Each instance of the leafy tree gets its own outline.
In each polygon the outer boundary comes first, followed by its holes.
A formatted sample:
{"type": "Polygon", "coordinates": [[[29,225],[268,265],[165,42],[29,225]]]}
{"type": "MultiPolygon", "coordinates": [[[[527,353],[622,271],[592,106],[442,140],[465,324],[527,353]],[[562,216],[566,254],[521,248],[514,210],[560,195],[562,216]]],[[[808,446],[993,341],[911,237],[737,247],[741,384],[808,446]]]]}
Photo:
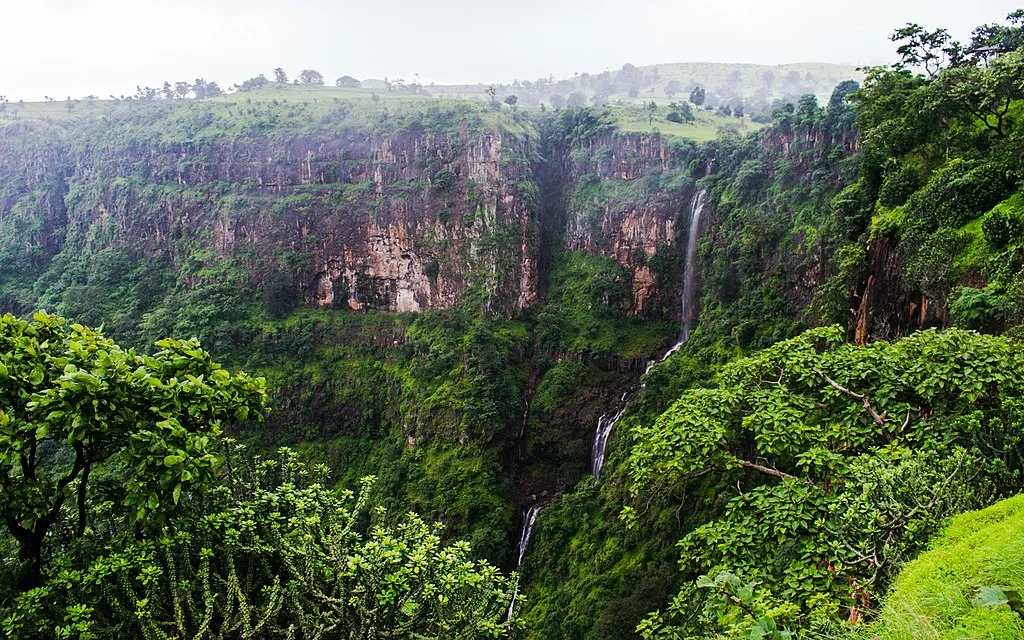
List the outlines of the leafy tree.
{"type": "MultiPolygon", "coordinates": [[[[730,620],[745,634],[767,614],[779,627],[815,625],[842,615],[856,620],[888,582],[897,566],[916,551],[947,515],[983,505],[1014,487],[1024,456],[1016,431],[1023,422],[1024,359],[1016,342],[960,330],[920,332],[896,342],[856,346],[845,343],[842,328],[818,328],[724,367],[716,387],[688,391],[652,425],[635,429],[630,465],[631,491],[640,507],[655,494],[676,493],[707,474],[722,474],[721,487],[733,486],[736,493],[719,517],[689,534],[680,544],[688,581],[666,613],[651,617],[644,628],[644,638],[664,638],[715,633],[730,620]],[[760,613],[739,613],[733,619],[697,595],[724,571],[762,585],[760,613]]],[[[637,515],[633,506],[622,513],[627,522],[637,515]]]]}
{"type": "Polygon", "coordinates": [[[678,123],[694,121],[695,117],[692,108],[688,102],[673,102],[669,104],[670,112],[666,118],[669,121],[678,123]]]}
{"type": "Polygon", "coordinates": [[[670,98],[678,94],[682,91],[682,87],[680,81],[676,79],[672,79],[666,84],[664,88],[664,93],[670,98]]]}
{"type": "Polygon", "coordinates": [[[174,97],[178,99],[186,99],[193,91],[193,85],[185,81],[180,81],[175,83],[173,89],[174,97]]]}
{"type": "Polygon", "coordinates": [[[289,79],[286,73],[283,68],[279,67],[274,69],[274,82],[284,84],[288,83],[289,79]]]}
{"type": "Polygon", "coordinates": [[[840,83],[834,88],[829,100],[828,108],[832,110],[841,108],[845,106],[850,96],[859,90],[860,85],[857,81],[851,80],[847,80],[840,83]]]}
{"type": "Polygon", "coordinates": [[[312,471],[292,452],[281,449],[276,460],[247,459],[240,448],[231,453],[216,486],[189,495],[168,527],[144,526],[137,534],[125,529],[106,542],[76,570],[62,571],[42,588],[21,595],[3,625],[9,639],[63,634],[73,629],[79,637],[151,637],[211,640],[244,637],[269,640],[279,638],[503,638],[521,625],[505,619],[514,584],[485,562],[472,561],[467,543],[442,544],[438,526],[429,526],[411,513],[395,525],[385,524],[383,510],[369,510],[368,494],[374,478],[364,478],[358,497],[349,491],[332,491],[325,466],[312,471]]]}
{"type": "Polygon", "coordinates": [[[162,519],[176,507],[183,490],[207,477],[218,458],[212,447],[225,423],[261,417],[265,401],[264,380],[229,374],[193,341],[162,340],[155,356],[146,357],[122,349],[100,333],[51,315],[36,314],[30,323],[5,314],[0,320],[0,488],[0,509],[6,529],[18,543],[23,589],[39,586],[51,532],[69,516],[66,501],[74,501],[71,537],[82,538],[88,526],[91,475],[100,467],[122,476],[121,504],[129,510],[132,520],[162,519]]]}
{"type": "Polygon", "coordinates": [[[697,84],[691,92],[689,98],[689,102],[699,107],[704,104],[706,96],[706,90],[697,84]]]}
{"type": "Polygon", "coordinates": [[[648,117],[649,122],[649,126],[653,124],[653,119],[655,118],[657,111],[657,104],[653,101],[644,104],[645,111],[648,117]]]}
{"type": "Polygon", "coordinates": [[[201,78],[197,78],[193,85],[193,90],[194,94],[197,99],[206,99],[218,97],[223,94],[223,92],[215,81],[208,82],[201,78]]]}
{"type": "Polygon", "coordinates": [[[510,94],[504,98],[504,103],[514,108],[518,102],[518,96],[514,95],[515,94],[510,94]]]}
{"type": "Polygon", "coordinates": [[[320,86],[324,85],[324,78],[322,73],[312,69],[305,69],[300,74],[298,80],[300,84],[307,85],[313,85],[320,86]]]}
{"type": "Polygon", "coordinates": [[[891,37],[891,41],[903,43],[897,48],[897,53],[901,58],[900,62],[895,66],[899,69],[911,69],[923,66],[928,78],[935,78],[940,70],[948,63],[955,64],[959,62],[963,54],[961,45],[952,40],[946,28],[929,32],[919,25],[914,23],[909,24],[896,30],[891,37]]]}
{"type": "Polygon", "coordinates": [[[348,75],[344,75],[336,79],[335,86],[339,87],[350,88],[358,88],[361,86],[361,82],[357,79],[348,75]]]}
{"type": "Polygon", "coordinates": [[[249,91],[256,90],[269,84],[269,80],[262,74],[261,75],[245,80],[242,84],[237,86],[239,91],[249,91]]]}
{"type": "Polygon", "coordinates": [[[952,110],[966,110],[991,131],[1001,138],[1007,137],[1006,124],[1012,102],[1024,98],[1024,85],[1020,82],[1024,74],[1024,51],[1017,50],[997,57],[986,67],[964,65],[946,70],[939,75],[930,93],[938,97],[937,104],[947,104],[952,110]]]}
{"type": "Polygon", "coordinates": [[[566,98],[566,106],[571,107],[585,107],[587,99],[585,94],[580,91],[574,91],[566,98]]]}

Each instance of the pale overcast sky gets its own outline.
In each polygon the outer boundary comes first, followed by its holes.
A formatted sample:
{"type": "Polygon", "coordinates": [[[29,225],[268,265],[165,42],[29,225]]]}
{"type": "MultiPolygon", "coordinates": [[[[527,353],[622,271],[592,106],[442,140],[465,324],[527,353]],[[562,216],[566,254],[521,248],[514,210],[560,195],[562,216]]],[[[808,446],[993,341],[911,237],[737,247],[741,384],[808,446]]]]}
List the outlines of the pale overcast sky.
{"type": "Polygon", "coordinates": [[[998,21],[1020,6],[1020,0],[863,0],[838,3],[825,0],[551,0],[377,0],[0,0],[0,94],[16,99],[133,93],[136,86],[203,77],[226,86],[282,65],[292,76],[305,67],[320,70],[330,80],[345,73],[359,78],[419,76],[426,83],[500,82],[620,68],[623,63],[643,64],[696,61],[778,63],[811,61],[868,64],[892,62],[893,45],[887,38],[894,28],[912,20],[931,28],[943,26],[963,40],[977,24],[998,21]]]}

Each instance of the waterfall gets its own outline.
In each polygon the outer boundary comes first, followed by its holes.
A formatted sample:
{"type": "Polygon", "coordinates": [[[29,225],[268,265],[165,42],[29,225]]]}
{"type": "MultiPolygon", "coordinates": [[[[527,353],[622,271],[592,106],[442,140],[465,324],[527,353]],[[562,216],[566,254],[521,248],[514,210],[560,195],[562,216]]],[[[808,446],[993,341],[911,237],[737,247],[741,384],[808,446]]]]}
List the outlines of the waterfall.
{"type": "Polygon", "coordinates": [[[603,466],[605,457],[607,442],[613,428],[625,411],[628,405],[627,398],[629,392],[625,392],[620,399],[620,409],[609,419],[608,414],[603,414],[599,417],[592,451],[592,471],[595,481],[600,480],[600,471],[603,466]]]}
{"type": "Polygon", "coordinates": [[[680,342],[670,351],[669,355],[679,348],[688,338],[696,317],[696,300],[697,296],[696,285],[697,270],[696,259],[696,252],[699,235],[700,218],[705,206],[706,189],[701,189],[695,194],[690,207],[690,218],[683,286],[682,301],[682,334],[680,342]]]}
{"type": "MultiPolygon", "coordinates": [[[[696,252],[699,235],[700,218],[705,206],[706,190],[702,189],[695,193],[691,201],[689,211],[689,232],[687,242],[686,260],[684,268],[681,321],[682,328],[680,338],[660,359],[647,361],[644,376],[658,363],[666,360],[683,346],[689,337],[693,324],[696,319],[697,275],[696,252]]],[[[629,392],[625,392],[620,400],[620,407],[610,420],[605,413],[599,417],[592,451],[592,471],[595,481],[599,481],[601,469],[604,463],[607,442],[613,429],[630,404],[629,392]]],[[[710,172],[711,164],[706,171],[710,172]]]]}
{"type": "MultiPolygon", "coordinates": [[[[696,318],[697,274],[696,253],[701,215],[705,207],[706,189],[700,189],[694,196],[690,204],[686,260],[684,268],[681,321],[682,331],[679,339],[660,359],[648,361],[644,372],[645,376],[658,363],[664,361],[681,348],[688,339],[696,318]]],[[[599,417],[592,449],[592,472],[595,482],[600,480],[600,475],[604,462],[608,440],[612,431],[629,406],[635,388],[622,393],[617,411],[609,418],[608,414],[603,414],[599,417]]],[[[521,566],[527,550],[537,516],[545,505],[539,503],[530,506],[525,515],[518,551],[517,568],[521,566]]],[[[508,618],[511,619],[519,591],[519,577],[517,576],[512,599],[508,611],[508,618]]],[[[711,172],[712,160],[708,165],[705,175],[711,172]]]]}
{"type": "MultiPolygon", "coordinates": [[[[521,566],[526,553],[537,517],[545,505],[540,503],[537,503],[529,507],[525,515],[518,549],[517,568],[521,566]]],[[[507,618],[511,620],[519,590],[519,576],[517,575],[514,588],[513,596],[508,609],[507,618]]]]}

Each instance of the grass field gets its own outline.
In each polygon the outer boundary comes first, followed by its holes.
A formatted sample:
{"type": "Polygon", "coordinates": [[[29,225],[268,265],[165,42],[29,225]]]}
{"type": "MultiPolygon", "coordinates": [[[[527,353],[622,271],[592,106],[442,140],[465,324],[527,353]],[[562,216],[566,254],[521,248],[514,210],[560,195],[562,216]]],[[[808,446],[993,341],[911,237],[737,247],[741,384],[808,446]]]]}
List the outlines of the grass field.
{"type": "MultiPolygon", "coordinates": [[[[406,91],[365,88],[345,88],[272,83],[257,90],[232,93],[210,100],[158,100],[147,102],[128,100],[84,100],[20,103],[11,103],[0,111],[0,123],[22,120],[52,122],[126,115],[140,109],[166,109],[168,114],[180,114],[182,118],[199,111],[207,112],[216,118],[225,136],[244,134],[243,121],[274,116],[289,130],[314,130],[322,121],[343,122],[349,126],[379,126],[387,119],[400,119],[433,112],[440,117],[453,112],[471,115],[485,126],[520,132],[522,124],[510,117],[512,109],[503,103],[498,110],[479,100],[427,96],[406,91]]],[[[764,127],[748,118],[726,117],[710,111],[695,111],[695,122],[679,124],[666,120],[669,110],[666,103],[658,108],[653,118],[639,105],[621,104],[609,106],[622,132],[656,132],[668,137],[689,139],[700,142],[715,139],[723,129],[733,130],[742,135],[764,127]]],[[[187,132],[167,131],[175,139],[188,136],[187,132]]],[[[539,107],[520,107],[516,110],[535,113],[539,107]]],[[[217,131],[207,131],[205,135],[214,135],[217,131]]]]}
{"type": "Polygon", "coordinates": [[[626,132],[657,132],[664,136],[689,139],[699,142],[703,142],[715,139],[722,129],[732,129],[741,135],[758,130],[767,125],[756,123],[747,118],[728,117],[705,111],[695,111],[695,121],[687,123],[676,123],[666,120],[669,111],[668,107],[659,107],[652,121],[648,116],[646,111],[638,106],[615,106],[610,108],[618,123],[619,129],[626,132]]]}
{"type": "Polygon", "coordinates": [[[994,640],[1018,640],[1024,636],[1024,622],[1006,606],[982,607],[972,602],[982,587],[995,586],[1018,591],[1024,590],[1024,494],[1001,502],[987,509],[963,514],[952,519],[945,530],[932,544],[932,548],[907,565],[893,585],[877,623],[854,637],[885,640],[959,640],[964,638],[994,640]]]}

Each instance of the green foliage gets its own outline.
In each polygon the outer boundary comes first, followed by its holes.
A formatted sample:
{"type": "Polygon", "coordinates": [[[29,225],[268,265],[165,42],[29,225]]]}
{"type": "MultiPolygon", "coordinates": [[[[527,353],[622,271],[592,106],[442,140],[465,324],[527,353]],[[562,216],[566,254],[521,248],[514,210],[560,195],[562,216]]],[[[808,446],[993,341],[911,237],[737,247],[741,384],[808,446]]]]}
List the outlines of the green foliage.
{"type": "MultiPolygon", "coordinates": [[[[749,485],[727,503],[721,516],[689,533],[679,545],[689,579],[664,614],[649,618],[644,637],[667,638],[682,633],[747,634],[767,615],[781,628],[794,625],[817,626],[839,617],[844,607],[862,611],[872,596],[885,588],[899,564],[914,555],[945,516],[981,506],[1013,485],[1024,455],[1015,426],[1024,418],[1018,396],[1024,383],[1024,365],[1015,342],[956,330],[920,332],[896,342],[857,346],[845,344],[839,327],[816,329],[724,367],[714,388],[689,390],[651,425],[634,428],[630,467],[631,492],[637,501],[683,489],[705,474],[716,473],[749,485]],[[716,575],[730,571],[745,583],[758,582],[768,611],[787,603],[797,606],[769,614],[759,609],[742,613],[699,601],[697,590],[709,586],[692,574],[716,575]]],[[[622,513],[627,522],[637,516],[631,506],[622,513]]]]}
{"type": "Polygon", "coordinates": [[[907,200],[919,187],[917,175],[913,168],[901,164],[894,160],[891,164],[886,167],[882,184],[879,189],[878,199],[881,205],[889,208],[903,205],[907,200]]]}
{"type": "Polygon", "coordinates": [[[359,495],[329,490],[325,466],[310,472],[296,455],[282,449],[277,460],[246,459],[235,452],[216,485],[190,494],[182,509],[166,527],[144,527],[141,536],[124,529],[59,561],[60,570],[44,587],[19,595],[2,624],[9,638],[26,638],[49,632],[58,637],[97,638],[119,635],[144,638],[288,638],[359,637],[486,638],[505,637],[520,624],[504,620],[514,585],[489,565],[468,560],[469,548],[465,543],[443,546],[438,531],[410,513],[396,526],[366,521],[383,519],[382,511],[370,512],[368,497],[373,478],[364,478],[359,495]],[[76,612],[88,613],[80,619],[72,616],[76,612]]]}
{"type": "Polygon", "coordinates": [[[1009,305],[1009,301],[1004,294],[995,287],[989,285],[982,289],[978,289],[970,287],[961,287],[954,294],[954,298],[951,302],[949,310],[957,326],[980,331],[997,332],[1004,324],[1009,305]]]}
{"type": "Polygon", "coordinates": [[[884,603],[876,623],[849,636],[887,640],[983,638],[1004,639],[1018,638],[1024,633],[1024,622],[1011,608],[1012,593],[1024,589],[1024,566],[1021,561],[1024,544],[1024,497],[1017,496],[980,511],[965,513],[951,519],[941,534],[932,541],[930,549],[911,562],[901,571],[884,603]]]}
{"type": "Polygon", "coordinates": [[[1024,236],[1024,196],[1018,194],[1012,198],[994,209],[982,220],[982,228],[985,240],[993,249],[1002,250],[1010,246],[1019,244],[1024,236]]]}
{"type": "Polygon", "coordinates": [[[628,317],[621,310],[631,294],[627,274],[621,266],[610,259],[579,252],[562,251],[556,255],[551,275],[552,282],[547,303],[537,314],[537,340],[542,347],[553,350],[560,350],[604,356],[614,354],[626,357],[647,356],[669,341],[676,330],[674,323],[651,323],[628,317]]]}
{"type": "Polygon", "coordinates": [[[970,220],[987,211],[1004,199],[1010,193],[1015,181],[1011,173],[1005,168],[995,163],[976,164],[962,159],[955,159],[935,174],[925,187],[911,196],[907,203],[909,211],[927,223],[949,228],[958,228],[970,220]]]}
{"type": "Polygon", "coordinates": [[[85,535],[94,488],[89,483],[91,473],[108,470],[121,478],[117,502],[137,521],[154,518],[161,521],[174,511],[183,490],[206,479],[219,459],[213,447],[225,424],[261,418],[265,401],[265,381],[227,372],[193,341],[161,340],[158,353],[149,358],[122,349],[100,333],[51,315],[36,314],[30,323],[7,315],[0,318],[0,482],[3,488],[0,506],[8,533],[18,541],[23,585],[37,587],[46,561],[51,557],[52,532],[66,519],[65,505],[74,489],[78,523],[70,528],[75,538],[85,535]]]}

